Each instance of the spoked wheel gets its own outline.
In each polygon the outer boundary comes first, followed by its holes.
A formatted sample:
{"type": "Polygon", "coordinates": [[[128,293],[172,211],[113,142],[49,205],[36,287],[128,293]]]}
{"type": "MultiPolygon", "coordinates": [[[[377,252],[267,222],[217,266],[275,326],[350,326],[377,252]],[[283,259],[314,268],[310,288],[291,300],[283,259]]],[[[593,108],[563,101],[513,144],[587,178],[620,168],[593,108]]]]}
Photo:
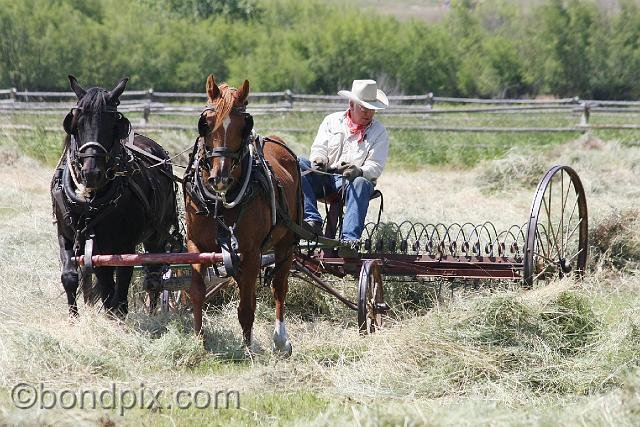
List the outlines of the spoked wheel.
{"type": "Polygon", "coordinates": [[[150,314],[162,314],[182,311],[190,305],[186,299],[185,291],[180,290],[170,290],[164,289],[159,291],[153,291],[145,292],[143,302],[144,312],[150,314]]]}
{"type": "Polygon", "coordinates": [[[380,262],[379,260],[363,260],[359,278],[358,318],[358,322],[360,334],[364,335],[372,333],[381,328],[382,324],[382,317],[389,308],[384,299],[380,262]]]}
{"type": "Polygon", "coordinates": [[[582,276],[585,270],[587,260],[588,242],[587,204],[582,184],[576,172],[568,166],[554,166],[543,177],[538,185],[532,205],[527,231],[523,276],[525,286],[532,287],[540,280],[549,280],[570,275],[582,276]]]}

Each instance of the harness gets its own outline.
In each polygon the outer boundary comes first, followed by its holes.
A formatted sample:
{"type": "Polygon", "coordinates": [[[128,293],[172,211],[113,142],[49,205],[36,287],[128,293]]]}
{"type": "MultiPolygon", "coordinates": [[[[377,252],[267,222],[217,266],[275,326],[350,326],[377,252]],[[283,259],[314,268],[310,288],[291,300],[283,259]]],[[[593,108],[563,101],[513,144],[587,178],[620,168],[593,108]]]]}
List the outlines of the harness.
{"type": "MultiPolygon", "coordinates": [[[[245,117],[246,123],[242,133],[242,142],[240,148],[234,151],[225,146],[211,148],[206,146],[205,137],[211,132],[206,125],[204,114],[208,111],[215,111],[213,107],[207,107],[202,113],[199,122],[199,135],[194,144],[184,178],[184,188],[196,205],[198,214],[216,218],[218,245],[224,250],[230,253],[231,261],[237,261],[238,244],[235,231],[245,212],[249,202],[259,194],[266,194],[271,212],[271,228],[261,245],[263,251],[271,239],[271,234],[277,225],[284,225],[291,229],[290,224],[295,224],[289,217],[284,187],[273,171],[265,157],[263,149],[266,142],[276,143],[287,149],[292,156],[297,157],[287,146],[279,141],[257,135],[253,130],[253,119],[244,106],[233,108],[230,114],[240,114],[245,117]],[[211,190],[203,180],[204,173],[211,174],[211,159],[218,157],[233,162],[231,169],[241,167],[240,185],[234,185],[228,193],[221,194],[211,190]],[[232,209],[237,209],[237,214],[232,225],[226,224],[224,216],[225,212],[232,209]]],[[[298,193],[299,205],[297,223],[301,222],[302,208],[301,189],[299,186],[298,193]]],[[[233,276],[237,271],[235,265],[229,265],[225,262],[227,273],[233,276]]]]}
{"type": "MultiPolygon", "coordinates": [[[[79,253],[82,242],[85,242],[85,264],[91,269],[90,257],[93,247],[94,227],[116,209],[128,189],[143,205],[146,222],[151,224],[148,233],[157,232],[168,234],[156,219],[155,213],[160,210],[164,202],[158,193],[159,185],[156,178],[149,173],[150,161],[159,158],[133,145],[134,134],[128,120],[112,106],[107,105],[101,111],[116,114],[118,123],[126,131],[126,135],[117,133],[110,149],[106,149],[100,142],[94,141],[87,142],[78,147],[71,123],[75,110],[83,110],[79,107],[75,107],[65,116],[64,125],[70,139],[54,173],[51,188],[53,203],[60,209],[65,226],[73,230],[73,253],[79,253]],[[90,194],[79,181],[76,170],[81,168],[80,160],[90,157],[105,158],[107,183],[100,191],[90,194]],[[152,189],[152,198],[148,197],[136,180],[135,176],[141,176],[152,189]],[[88,148],[98,149],[93,152],[87,153],[88,148]],[[122,142],[126,137],[127,143],[122,142]]],[[[177,190],[177,185],[171,172],[170,161],[160,166],[161,172],[173,181],[174,201],[177,190]]],[[[177,222],[174,225],[174,232],[167,236],[172,245],[181,243],[182,239],[177,222]]],[[[144,240],[149,236],[142,236],[144,240]]]]}

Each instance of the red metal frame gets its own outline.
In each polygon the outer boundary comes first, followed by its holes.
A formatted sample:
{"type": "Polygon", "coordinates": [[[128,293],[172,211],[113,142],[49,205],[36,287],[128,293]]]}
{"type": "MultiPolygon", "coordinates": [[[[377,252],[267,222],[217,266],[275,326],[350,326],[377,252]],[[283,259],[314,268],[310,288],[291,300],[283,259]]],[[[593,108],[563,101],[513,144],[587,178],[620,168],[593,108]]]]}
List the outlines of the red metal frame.
{"type": "MultiPolygon", "coordinates": [[[[142,254],[101,255],[92,255],[91,260],[93,266],[133,266],[157,264],[210,264],[223,262],[223,257],[222,253],[144,253],[142,254]]],[[[74,257],[78,266],[85,265],[85,258],[82,256],[74,257]]]]}
{"type": "Polygon", "coordinates": [[[304,255],[297,255],[298,262],[317,275],[324,272],[341,277],[348,275],[357,275],[361,268],[362,262],[367,259],[378,259],[381,263],[382,274],[392,276],[435,277],[508,280],[518,280],[522,278],[523,260],[505,257],[461,256],[443,256],[439,258],[428,255],[386,254],[365,254],[360,258],[336,258],[312,257],[304,255]]]}

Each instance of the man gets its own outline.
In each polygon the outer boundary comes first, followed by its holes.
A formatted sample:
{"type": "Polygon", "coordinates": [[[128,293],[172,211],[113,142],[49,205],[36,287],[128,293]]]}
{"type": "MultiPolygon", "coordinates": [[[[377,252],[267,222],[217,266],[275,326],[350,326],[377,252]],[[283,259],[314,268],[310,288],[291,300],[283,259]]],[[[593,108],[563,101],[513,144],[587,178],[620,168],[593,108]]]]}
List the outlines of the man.
{"type": "Polygon", "coordinates": [[[348,243],[360,240],[369,203],[376,181],[383,171],[387,159],[389,142],[386,129],[380,122],[374,119],[375,112],[388,107],[388,97],[378,88],[375,80],[354,80],[351,91],[342,90],[337,93],[349,100],[349,108],[345,111],[333,113],[325,117],[319,128],[311,149],[309,160],[299,157],[299,163],[303,172],[302,185],[304,196],[304,219],[308,227],[317,234],[321,234],[322,219],[317,208],[317,198],[337,192],[345,184],[345,210],[341,239],[348,243]]]}

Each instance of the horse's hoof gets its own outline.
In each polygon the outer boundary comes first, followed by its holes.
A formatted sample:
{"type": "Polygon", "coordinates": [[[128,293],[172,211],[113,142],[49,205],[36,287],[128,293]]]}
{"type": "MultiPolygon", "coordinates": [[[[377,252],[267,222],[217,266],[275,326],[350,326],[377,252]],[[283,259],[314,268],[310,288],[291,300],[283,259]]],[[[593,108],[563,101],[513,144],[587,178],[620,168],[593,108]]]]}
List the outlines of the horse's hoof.
{"type": "Polygon", "coordinates": [[[287,340],[283,343],[276,343],[274,340],[273,347],[273,352],[278,355],[282,357],[287,358],[291,356],[292,352],[292,346],[289,340],[287,340]]]}

